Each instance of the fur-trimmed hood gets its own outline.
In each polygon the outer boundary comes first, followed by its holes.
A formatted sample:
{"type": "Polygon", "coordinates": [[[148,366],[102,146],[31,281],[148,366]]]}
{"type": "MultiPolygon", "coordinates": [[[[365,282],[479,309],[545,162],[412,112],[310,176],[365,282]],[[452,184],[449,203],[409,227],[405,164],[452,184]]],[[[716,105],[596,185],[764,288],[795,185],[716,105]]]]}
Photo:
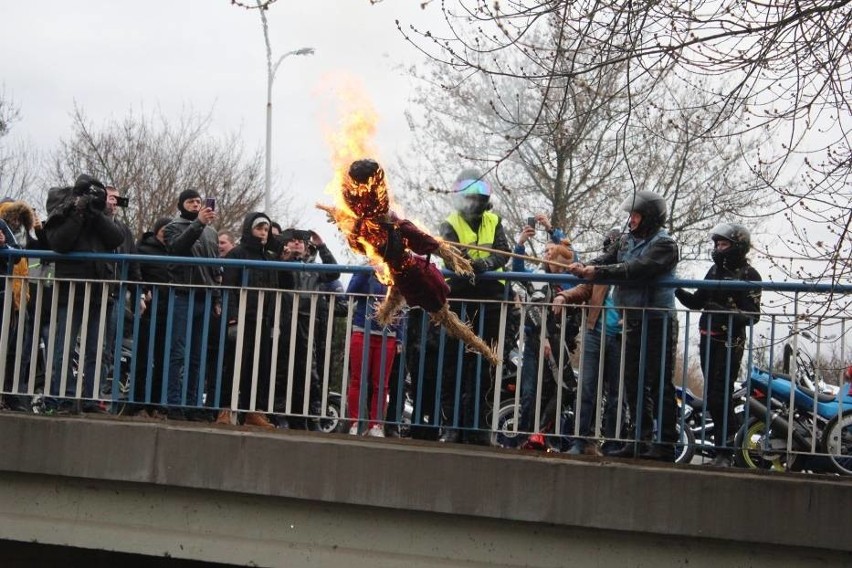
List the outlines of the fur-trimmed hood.
{"type": "Polygon", "coordinates": [[[34,224],[34,214],[33,210],[29,205],[22,201],[9,201],[0,204],[0,217],[12,227],[16,218],[20,223],[29,233],[33,228],[34,224]]]}

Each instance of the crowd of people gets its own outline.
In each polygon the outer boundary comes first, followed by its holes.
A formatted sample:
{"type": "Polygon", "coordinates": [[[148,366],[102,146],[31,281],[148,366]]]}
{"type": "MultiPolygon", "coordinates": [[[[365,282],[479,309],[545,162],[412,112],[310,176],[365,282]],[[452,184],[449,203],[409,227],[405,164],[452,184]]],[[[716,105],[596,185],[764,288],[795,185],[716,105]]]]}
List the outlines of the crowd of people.
{"type": "MultiPolygon", "coordinates": [[[[0,202],[0,248],[46,249],[62,253],[119,253],[176,257],[175,262],[116,262],[101,257],[56,259],[50,266],[25,258],[0,257],[2,273],[14,276],[0,307],[8,313],[3,405],[13,410],[25,407],[33,341],[42,341],[46,350],[46,405],[51,412],[105,412],[97,385],[108,385],[121,341],[130,327],[136,330],[132,412],[143,418],[212,421],[267,429],[316,427],[321,411],[329,304],[351,296],[353,307],[334,312],[352,317],[345,409],[349,434],[394,435],[401,420],[400,379],[417,377],[410,435],[446,443],[489,444],[495,390],[508,388],[496,382],[496,367],[428,323],[423,308],[405,311],[388,326],[377,322],[374,304],[388,289],[373,273],[355,273],[344,292],[339,272],[284,265],[271,269],[269,262],[338,264],[318,232],[283,228],[263,212],[248,212],[239,235],[216,230],[216,204],[190,188],[178,195],[176,216],[160,218],[137,240],[116,214],[125,203],[118,190],[84,174],[72,186],[49,191],[45,223],[23,202],[0,202]],[[21,278],[49,274],[55,281],[51,308],[36,314],[35,287],[21,278]],[[244,263],[189,262],[185,259],[223,259],[244,263]]],[[[490,185],[478,170],[462,170],[453,187],[454,210],[439,226],[441,240],[459,244],[475,275],[447,277],[449,308],[490,346],[499,343],[523,345],[515,387],[520,390],[517,429],[528,434],[523,445],[537,448],[544,432],[569,434],[567,452],[672,461],[677,440],[673,368],[678,333],[675,298],[690,310],[703,310],[699,324],[702,370],[708,386],[708,410],[723,427],[717,430],[717,466],[730,464],[730,440],[737,427],[728,397],[742,357],[747,326],[760,316],[760,289],[690,292],[659,285],[657,281],[674,276],[679,259],[678,245],[665,229],[668,205],[659,194],[643,190],[630,195],[621,206],[629,216],[626,227],[609,230],[596,257],[581,261],[565,234],[542,212],[529,219],[515,240],[508,237],[502,218],[492,209],[490,185]],[[513,272],[532,271],[524,262],[527,244],[543,230],[547,239],[538,271],[550,276],[519,294],[498,275],[510,266],[513,272]],[[579,399],[577,423],[555,425],[563,414],[553,401],[569,401],[573,392],[579,399]],[[583,360],[576,374],[570,357],[583,360]],[[507,299],[515,306],[505,316],[507,299]]],[[[747,260],[751,236],[743,225],[722,222],[710,232],[714,246],[708,280],[761,280],[747,260]]]]}

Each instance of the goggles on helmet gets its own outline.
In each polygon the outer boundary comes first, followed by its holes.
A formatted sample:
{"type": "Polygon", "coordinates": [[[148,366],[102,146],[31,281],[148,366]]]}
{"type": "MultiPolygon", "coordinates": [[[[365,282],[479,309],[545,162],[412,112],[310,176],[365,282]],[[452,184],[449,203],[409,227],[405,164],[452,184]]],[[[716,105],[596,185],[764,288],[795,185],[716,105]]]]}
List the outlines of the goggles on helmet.
{"type": "Polygon", "coordinates": [[[482,195],[487,197],[491,195],[491,188],[489,183],[480,179],[471,179],[467,180],[460,180],[454,183],[453,188],[454,193],[466,196],[482,195]]]}

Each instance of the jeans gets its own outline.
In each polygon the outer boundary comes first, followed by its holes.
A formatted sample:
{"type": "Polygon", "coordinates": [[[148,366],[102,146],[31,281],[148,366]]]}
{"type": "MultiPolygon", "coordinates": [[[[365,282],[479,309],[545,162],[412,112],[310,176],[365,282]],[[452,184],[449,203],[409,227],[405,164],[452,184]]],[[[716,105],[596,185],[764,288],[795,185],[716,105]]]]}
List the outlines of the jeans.
{"type": "Polygon", "coordinates": [[[168,373],[164,378],[167,383],[167,401],[170,406],[184,405],[201,406],[198,394],[198,383],[204,384],[204,377],[200,374],[201,358],[205,350],[202,338],[204,315],[204,292],[196,292],[194,301],[190,301],[190,294],[178,293],[174,295],[172,314],[171,339],[168,373]],[[188,342],[186,334],[190,334],[188,342]]]}
{"type": "Polygon", "coordinates": [[[552,380],[547,363],[542,366],[542,386],[540,394],[538,390],[538,378],[539,346],[537,339],[527,337],[524,347],[520,383],[520,410],[518,428],[520,432],[532,432],[535,425],[534,411],[536,399],[541,399],[541,410],[546,405],[554,389],[550,388],[552,380]]]}
{"type": "MultiPolygon", "coordinates": [[[[88,313],[84,313],[83,286],[77,288],[74,304],[70,306],[66,301],[59,304],[56,315],[56,328],[50,389],[50,395],[76,398],[76,383],[74,375],[75,364],[73,360],[78,338],[84,325],[86,332],[86,344],[83,352],[85,357],[84,365],[82,398],[95,398],[94,384],[96,361],[99,350],[102,354],[105,338],[100,335],[99,330],[101,312],[100,291],[93,286],[88,313]],[[66,385],[64,394],[60,394],[60,385],[63,369],[66,369],[66,385]],[[67,358],[64,352],[66,336],[70,337],[67,358]],[[69,328],[67,321],[69,310],[72,315],[69,328]]],[[[101,360],[100,380],[101,384],[106,376],[106,366],[101,360]]]]}
{"type": "Polygon", "coordinates": [[[604,341],[604,353],[602,374],[600,369],[601,333],[596,330],[587,330],[583,340],[583,365],[580,377],[581,399],[578,434],[582,437],[593,437],[592,422],[596,415],[599,380],[603,380],[601,393],[606,397],[602,420],[602,432],[605,438],[614,438],[617,430],[618,408],[619,375],[621,356],[621,335],[606,335],[604,341]]]}

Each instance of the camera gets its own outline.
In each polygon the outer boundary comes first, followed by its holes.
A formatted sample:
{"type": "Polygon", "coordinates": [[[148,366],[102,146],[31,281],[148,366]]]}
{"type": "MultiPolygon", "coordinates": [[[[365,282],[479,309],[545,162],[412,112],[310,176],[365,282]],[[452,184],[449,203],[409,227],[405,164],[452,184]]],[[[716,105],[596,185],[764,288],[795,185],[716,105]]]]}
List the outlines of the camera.
{"type": "Polygon", "coordinates": [[[100,212],[104,210],[106,206],[106,191],[101,187],[93,184],[86,187],[75,186],[75,192],[79,195],[81,199],[85,201],[89,209],[94,212],[100,212]]]}
{"type": "Polygon", "coordinates": [[[124,196],[120,196],[116,197],[116,206],[119,207],[125,208],[129,206],[129,198],[124,196]]]}
{"type": "Polygon", "coordinates": [[[535,217],[528,217],[526,220],[526,226],[533,227],[531,228],[536,228],[536,221],[535,217]]]}
{"type": "Polygon", "coordinates": [[[290,229],[286,229],[281,235],[281,236],[285,243],[291,240],[302,240],[300,241],[310,242],[311,238],[312,232],[308,230],[290,229]]]}
{"type": "Polygon", "coordinates": [[[217,210],[216,209],[216,198],[212,197],[206,197],[203,205],[213,211],[217,210]]]}

